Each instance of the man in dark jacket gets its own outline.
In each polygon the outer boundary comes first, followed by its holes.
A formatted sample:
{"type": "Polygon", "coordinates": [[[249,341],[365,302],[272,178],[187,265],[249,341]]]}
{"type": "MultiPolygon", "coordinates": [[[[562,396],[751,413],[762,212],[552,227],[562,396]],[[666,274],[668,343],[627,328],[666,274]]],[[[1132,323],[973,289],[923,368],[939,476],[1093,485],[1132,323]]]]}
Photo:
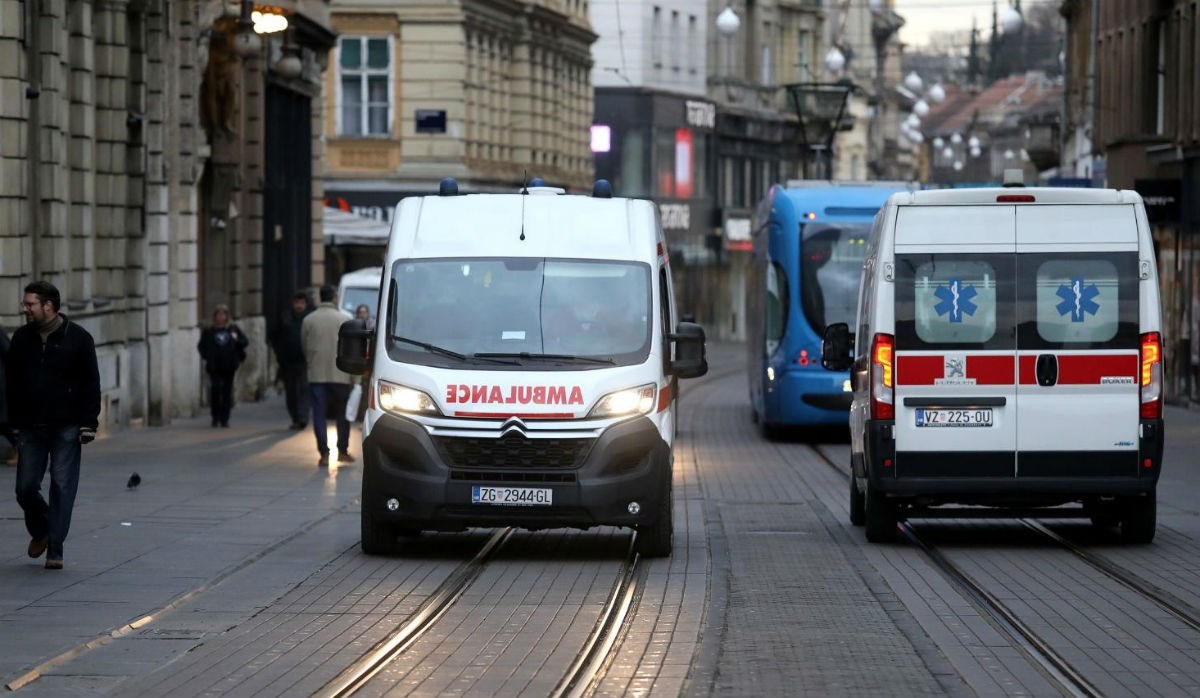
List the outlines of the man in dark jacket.
{"type": "Polygon", "coordinates": [[[59,313],[61,299],[58,289],[48,282],[40,281],[26,285],[22,305],[27,323],[14,333],[7,359],[7,391],[10,422],[17,434],[18,461],[16,493],[31,539],[27,551],[33,559],[46,552],[46,569],[63,569],[63,544],[69,530],[80,472],[81,446],[94,440],[100,411],[100,391],[97,360],[93,338],[86,330],[59,313]],[[48,465],[50,473],[49,503],[42,497],[40,490],[48,465]]]}
{"type": "Polygon", "coordinates": [[[284,384],[286,404],[291,421],[290,429],[302,430],[307,427],[310,403],[306,364],[301,338],[301,328],[304,320],[314,309],[306,292],[297,290],[292,296],[290,308],[286,312],[275,332],[272,342],[279,367],[279,376],[284,384]]]}
{"type": "Polygon", "coordinates": [[[6,454],[4,459],[7,460],[7,454],[11,447],[15,447],[15,439],[9,424],[7,406],[6,369],[6,358],[10,344],[10,340],[4,329],[0,326],[0,434],[9,442],[7,447],[0,441],[0,453],[6,454]]]}

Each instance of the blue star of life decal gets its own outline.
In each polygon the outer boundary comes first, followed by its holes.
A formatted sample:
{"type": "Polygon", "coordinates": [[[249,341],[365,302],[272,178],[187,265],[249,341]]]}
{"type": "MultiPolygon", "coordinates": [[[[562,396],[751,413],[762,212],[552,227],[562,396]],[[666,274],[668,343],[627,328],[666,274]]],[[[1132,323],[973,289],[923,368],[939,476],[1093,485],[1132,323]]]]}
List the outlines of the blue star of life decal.
{"type": "Polygon", "coordinates": [[[935,289],[934,294],[940,301],[934,308],[935,312],[940,316],[949,314],[948,320],[952,323],[961,323],[964,315],[973,315],[978,306],[970,300],[978,294],[973,285],[964,285],[960,279],[950,279],[946,285],[940,285],[935,289]]]}
{"type": "Polygon", "coordinates": [[[1095,315],[1099,309],[1099,305],[1094,299],[1100,294],[1095,284],[1085,285],[1084,278],[1071,279],[1070,285],[1062,284],[1057,291],[1057,296],[1064,299],[1055,307],[1061,316],[1070,313],[1072,323],[1083,323],[1086,314],[1095,315]]]}

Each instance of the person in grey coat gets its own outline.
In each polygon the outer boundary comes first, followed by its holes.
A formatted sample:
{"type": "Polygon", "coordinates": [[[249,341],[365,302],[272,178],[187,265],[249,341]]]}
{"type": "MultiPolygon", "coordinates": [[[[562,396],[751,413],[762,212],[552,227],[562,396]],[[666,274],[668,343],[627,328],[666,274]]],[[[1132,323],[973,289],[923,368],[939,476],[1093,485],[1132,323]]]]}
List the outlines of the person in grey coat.
{"type": "Polygon", "coordinates": [[[352,376],[339,370],[336,365],[336,356],[339,330],[342,324],[352,318],[337,307],[334,301],[336,290],[332,285],[324,285],[319,290],[320,306],[304,318],[301,328],[301,340],[306,362],[312,410],[312,422],[319,454],[318,467],[327,467],[329,463],[329,450],[327,428],[327,413],[336,415],[338,462],[353,462],[354,458],[349,452],[350,423],[345,417],[345,411],[353,380],[352,376]]]}

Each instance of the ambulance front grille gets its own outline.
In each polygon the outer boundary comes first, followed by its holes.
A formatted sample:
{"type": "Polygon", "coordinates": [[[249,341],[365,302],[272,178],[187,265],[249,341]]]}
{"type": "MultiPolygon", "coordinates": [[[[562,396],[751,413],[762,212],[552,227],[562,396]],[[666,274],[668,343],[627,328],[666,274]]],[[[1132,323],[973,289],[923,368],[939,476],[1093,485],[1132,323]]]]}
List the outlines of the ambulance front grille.
{"type": "Polygon", "coordinates": [[[435,436],[434,440],[445,463],[453,468],[507,469],[573,469],[582,465],[594,440],[590,438],[530,439],[518,432],[510,432],[499,438],[435,436]]]}

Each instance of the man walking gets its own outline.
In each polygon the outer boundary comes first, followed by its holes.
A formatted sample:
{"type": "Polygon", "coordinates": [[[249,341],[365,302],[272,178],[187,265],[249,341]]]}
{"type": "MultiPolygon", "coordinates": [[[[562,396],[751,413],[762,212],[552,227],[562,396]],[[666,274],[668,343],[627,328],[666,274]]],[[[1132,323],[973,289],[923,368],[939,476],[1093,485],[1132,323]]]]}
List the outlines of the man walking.
{"type": "Polygon", "coordinates": [[[290,429],[301,430],[307,427],[310,407],[310,399],[306,363],[301,334],[303,320],[313,312],[307,292],[298,291],[293,294],[290,307],[275,332],[272,343],[279,367],[279,376],[284,384],[286,404],[291,421],[290,429]]]}
{"type": "Polygon", "coordinates": [[[81,447],[95,438],[100,408],[100,392],[97,359],[93,338],[86,330],[59,313],[61,298],[57,288],[44,280],[26,285],[22,305],[27,323],[14,333],[7,359],[7,391],[10,422],[17,435],[18,460],[16,497],[24,512],[26,527],[31,537],[27,552],[34,559],[46,552],[45,569],[63,569],[63,544],[69,530],[80,471],[81,447]],[[49,504],[39,492],[48,466],[50,473],[49,504]]]}
{"type": "Polygon", "coordinates": [[[338,462],[354,462],[348,450],[350,425],[345,416],[346,403],[351,389],[352,377],[336,368],[336,356],[339,328],[350,316],[338,309],[334,301],[336,290],[332,285],[323,285],[319,290],[320,306],[303,320],[301,331],[302,345],[305,357],[312,407],[312,421],[319,454],[318,467],[328,467],[329,453],[326,416],[329,410],[336,414],[338,462]]]}

